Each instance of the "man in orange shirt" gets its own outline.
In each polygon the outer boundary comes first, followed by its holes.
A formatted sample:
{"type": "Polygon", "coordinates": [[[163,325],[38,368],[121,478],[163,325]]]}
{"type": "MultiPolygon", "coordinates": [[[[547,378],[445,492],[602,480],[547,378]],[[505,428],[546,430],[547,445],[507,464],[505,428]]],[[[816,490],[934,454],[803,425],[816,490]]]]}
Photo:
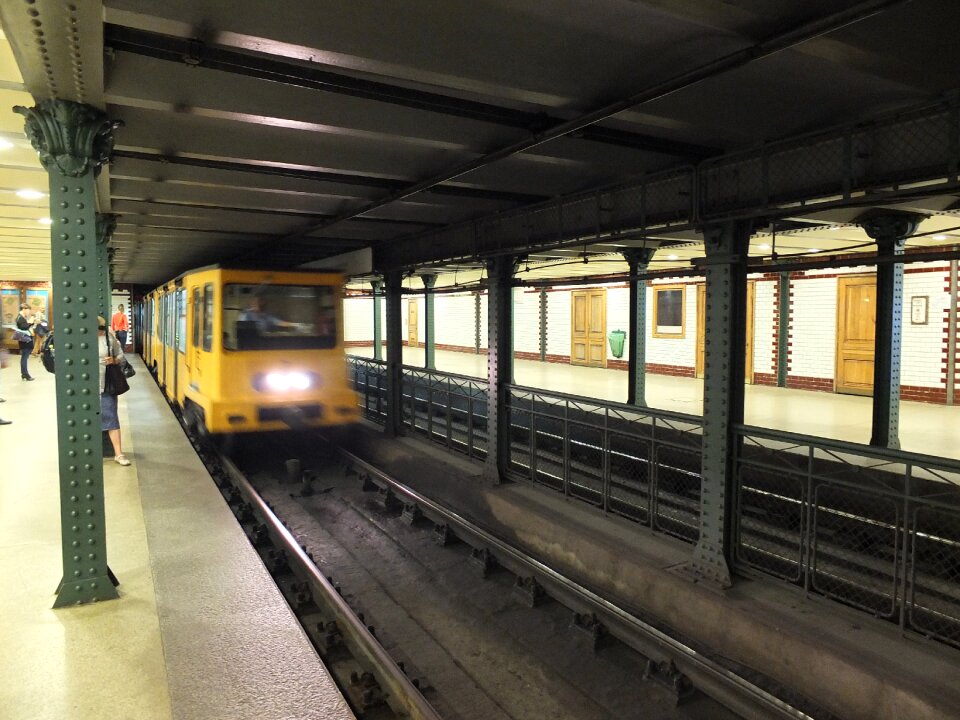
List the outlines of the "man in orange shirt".
{"type": "Polygon", "coordinates": [[[121,348],[125,348],[129,326],[128,318],[124,311],[124,307],[122,304],[118,306],[118,311],[111,317],[111,328],[119,341],[121,348]]]}

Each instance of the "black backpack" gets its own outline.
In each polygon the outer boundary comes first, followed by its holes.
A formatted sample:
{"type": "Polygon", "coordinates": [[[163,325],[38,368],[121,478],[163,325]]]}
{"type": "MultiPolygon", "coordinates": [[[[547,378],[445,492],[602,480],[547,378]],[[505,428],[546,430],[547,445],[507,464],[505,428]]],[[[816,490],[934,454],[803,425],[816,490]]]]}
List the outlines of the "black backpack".
{"type": "Polygon", "coordinates": [[[55,359],[54,344],[53,339],[54,335],[51,331],[44,339],[41,348],[41,357],[44,368],[50,373],[55,373],[55,359]]]}

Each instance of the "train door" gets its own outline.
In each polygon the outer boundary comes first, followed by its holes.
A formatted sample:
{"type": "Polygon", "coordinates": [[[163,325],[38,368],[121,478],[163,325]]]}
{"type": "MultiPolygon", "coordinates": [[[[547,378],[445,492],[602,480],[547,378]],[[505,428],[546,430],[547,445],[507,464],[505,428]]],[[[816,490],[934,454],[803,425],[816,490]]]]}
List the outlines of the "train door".
{"type": "Polygon", "coordinates": [[[167,367],[166,356],[167,358],[166,348],[168,341],[167,333],[168,299],[168,295],[165,293],[160,296],[160,329],[158,348],[158,355],[160,384],[162,388],[166,388],[166,371],[167,367]]]}
{"type": "Polygon", "coordinates": [[[585,291],[576,291],[572,293],[571,323],[571,364],[606,367],[606,292],[604,288],[585,291]]]}
{"type": "Polygon", "coordinates": [[[200,350],[199,344],[201,303],[200,288],[195,286],[189,289],[187,312],[188,317],[187,342],[185,357],[185,364],[187,376],[185,380],[185,387],[196,389],[198,385],[198,376],[200,371],[199,354],[200,350]]]}
{"type": "Polygon", "coordinates": [[[873,390],[875,326],[876,322],[876,279],[872,274],[838,279],[837,339],[836,344],[836,375],[835,388],[836,392],[871,396],[873,390]]]}
{"type": "Polygon", "coordinates": [[[186,330],[185,290],[181,287],[175,291],[174,297],[175,309],[174,340],[172,344],[173,368],[173,389],[171,398],[179,402],[183,380],[181,366],[185,354],[186,330]]]}

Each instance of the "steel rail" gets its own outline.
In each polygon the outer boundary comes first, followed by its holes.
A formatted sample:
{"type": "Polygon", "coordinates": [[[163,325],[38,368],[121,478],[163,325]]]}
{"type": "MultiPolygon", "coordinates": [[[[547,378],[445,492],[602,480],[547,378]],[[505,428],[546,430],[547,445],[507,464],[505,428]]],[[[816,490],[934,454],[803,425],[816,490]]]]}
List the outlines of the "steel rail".
{"type": "Polygon", "coordinates": [[[313,598],[322,598],[333,616],[344,639],[354,656],[365,660],[371,667],[378,682],[392,698],[402,705],[404,710],[412,720],[442,720],[440,716],[382,646],[366,626],[355,614],[333,585],[317,567],[298,542],[241,472],[228,458],[218,455],[218,459],[248,503],[263,521],[271,535],[280,542],[290,563],[296,565],[317,592],[313,598]]]}
{"type": "Polygon", "coordinates": [[[500,565],[509,563],[528,574],[533,574],[555,597],[561,595],[572,600],[573,604],[584,605],[601,618],[609,628],[619,628],[621,639],[645,655],[673,661],[677,668],[688,675],[698,688],[717,700],[750,717],[764,717],[806,720],[812,717],[723,666],[701,652],[638,618],[545,564],[509,545],[452,510],[422,495],[351,452],[340,447],[336,448],[348,462],[389,486],[392,491],[454,526],[455,531],[464,540],[466,534],[492,549],[500,565]],[[639,642],[639,648],[631,641],[639,642]]]}

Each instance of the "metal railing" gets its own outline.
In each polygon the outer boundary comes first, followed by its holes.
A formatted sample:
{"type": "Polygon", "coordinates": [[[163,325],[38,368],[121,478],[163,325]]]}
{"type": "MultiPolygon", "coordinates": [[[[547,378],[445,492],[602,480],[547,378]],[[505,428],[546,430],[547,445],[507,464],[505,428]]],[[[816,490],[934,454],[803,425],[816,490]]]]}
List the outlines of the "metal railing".
{"type": "Polygon", "coordinates": [[[484,459],[487,453],[487,381],[473,377],[404,366],[402,381],[403,402],[402,423],[413,431],[447,447],[464,453],[471,457],[484,459]]]}
{"type": "Polygon", "coordinates": [[[380,424],[385,424],[387,411],[386,362],[355,356],[347,355],[346,359],[349,378],[352,383],[354,389],[358,394],[358,404],[363,410],[365,417],[380,424]]]}
{"type": "Polygon", "coordinates": [[[738,567],[777,576],[804,588],[862,609],[916,631],[960,646],[960,462],[752,427],[738,426],[736,465],[737,508],[734,545],[738,567]]]}
{"type": "Polygon", "coordinates": [[[568,395],[526,387],[511,386],[509,398],[510,449],[508,468],[512,473],[623,516],[691,542],[696,542],[699,535],[702,435],[702,420],[698,417],[568,395]]]}

